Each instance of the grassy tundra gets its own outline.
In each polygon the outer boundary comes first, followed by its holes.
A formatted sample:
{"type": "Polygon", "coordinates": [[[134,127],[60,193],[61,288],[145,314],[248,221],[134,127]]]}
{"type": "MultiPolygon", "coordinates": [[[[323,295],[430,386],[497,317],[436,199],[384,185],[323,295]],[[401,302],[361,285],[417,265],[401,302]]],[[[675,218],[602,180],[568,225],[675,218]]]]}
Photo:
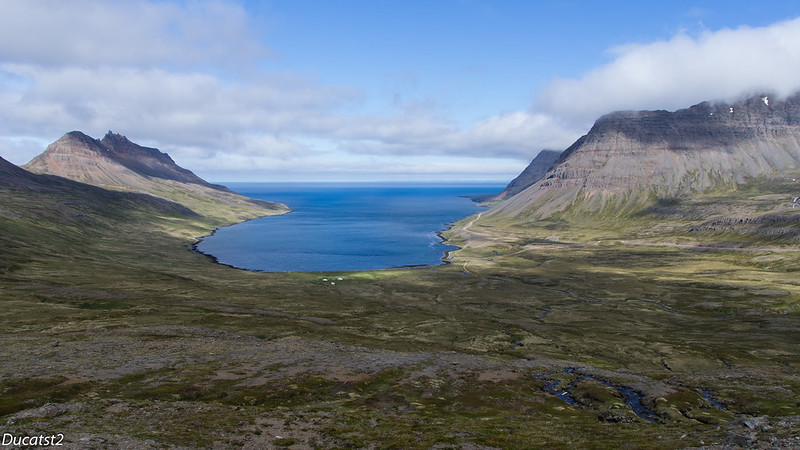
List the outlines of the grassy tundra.
{"type": "Polygon", "coordinates": [[[24,184],[0,185],[0,417],[2,432],[16,436],[63,433],[65,443],[80,448],[128,446],[375,447],[637,447],[682,448],[710,444],[800,446],[800,275],[800,211],[785,200],[799,187],[785,178],[762,180],[687,200],[662,200],[624,219],[604,212],[588,217],[568,213],[530,224],[472,216],[446,234],[461,249],[452,255],[452,264],[435,267],[347,273],[255,273],[217,265],[190,250],[193,239],[218,226],[263,214],[207,204],[202,217],[176,204],[136,194],[117,193],[47,177],[24,184]],[[324,277],[344,277],[334,286],[320,281],[324,277]]]}

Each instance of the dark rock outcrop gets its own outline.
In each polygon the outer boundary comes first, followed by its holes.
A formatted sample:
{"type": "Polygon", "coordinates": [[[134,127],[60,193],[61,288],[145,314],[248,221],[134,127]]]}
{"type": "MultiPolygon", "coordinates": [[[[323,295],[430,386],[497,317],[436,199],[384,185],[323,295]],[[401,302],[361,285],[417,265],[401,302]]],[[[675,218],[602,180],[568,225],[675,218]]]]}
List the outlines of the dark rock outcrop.
{"type": "Polygon", "coordinates": [[[628,111],[611,113],[598,119],[589,132],[564,151],[552,168],[543,178],[515,196],[496,206],[488,213],[509,216],[545,217],[572,207],[585,211],[596,211],[609,206],[619,209],[634,208],[654,199],[690,195],[722,184],[733,185],[746,179],[800,166],[800,94],[779,101],[768,95],[761,95],[733,104],[704,102],[686,109],[675,111],[628,111]]]}

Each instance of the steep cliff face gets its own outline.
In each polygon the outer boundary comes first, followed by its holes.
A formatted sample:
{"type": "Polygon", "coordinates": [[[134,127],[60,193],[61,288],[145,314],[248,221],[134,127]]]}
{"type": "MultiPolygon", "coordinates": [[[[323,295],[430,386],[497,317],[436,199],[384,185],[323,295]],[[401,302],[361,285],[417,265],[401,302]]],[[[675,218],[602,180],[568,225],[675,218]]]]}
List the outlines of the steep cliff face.
{"type": "Polygon", "coordinates": [[[495,196],[491,197],[490,200],[502,200],[513,196],[529,187],[541,179],[552,169],[555,162],[561,154],[561,152],[552,150],[542,150],[532,161],[521,174],[511,181],[504,190],[495,196]]]}
{"type": "Polygon", "coordinates": [[[149,194],[182,204],[203,215],[231,217],[231,206],[236,215],[233,219],[245,219],[257,216],[288,212],[288,208],[284,205],[253,199],[239,195],[222,186],[210,184],[190,171],[179,166],[166,154],[154,148],[143,147],[132,142],[123,136],[109,132],[102,140],[94,139],[78,131],[72,131],[48,146],[46,150],[22,167],[34,173],[54,175],[108,189],[149,194]]]}
{"type": "Polygon", "coordinates": [[[545,217],[573,206],[589,211],[598,210],[610,205],[618,208],[635,206],[655,197],[671,197],[691,194],[722,184],[731,184],[784,169],[800,167],[800,94],[781,101],[763,94],[735,104],[705,102],[679,111],[635,111],[615,112],[600,118],[588,133],[579,139],[562,154],[553,167],[541,180],[492,209],[489,213],[516,216],[545,217]]]}

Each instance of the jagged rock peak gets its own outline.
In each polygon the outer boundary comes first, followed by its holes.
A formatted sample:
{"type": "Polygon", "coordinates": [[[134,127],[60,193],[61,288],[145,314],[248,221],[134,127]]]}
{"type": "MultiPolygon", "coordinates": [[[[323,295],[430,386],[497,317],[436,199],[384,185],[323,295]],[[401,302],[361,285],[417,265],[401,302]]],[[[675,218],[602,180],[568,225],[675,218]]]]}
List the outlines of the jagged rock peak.
{"type": "Polygon", "coordinates": [[[157,149],[141,146],[132,142],[124,135],[115,133],[109,130],[99,142],[101,143],[110,150],[120,152],[134,150],[146,149],[150,151],[154,151],[160,154],[166,154],[157,149]]]}
{"type": "Polygon", "coordinates": [[[105,146],[113,148],[118,147],[123,147],[129,146],[133,144],[126,136],[112,132],[110,129],[105,135],[99,142],[103,143],[105,146]]]}
{"type": "Polygon", "coordinates": [[[116,133],[115,134],[112,130],[108,130],[103,139],[106,140],[117,140],[126,142],[130,142],[126,136],[116,133]]]}

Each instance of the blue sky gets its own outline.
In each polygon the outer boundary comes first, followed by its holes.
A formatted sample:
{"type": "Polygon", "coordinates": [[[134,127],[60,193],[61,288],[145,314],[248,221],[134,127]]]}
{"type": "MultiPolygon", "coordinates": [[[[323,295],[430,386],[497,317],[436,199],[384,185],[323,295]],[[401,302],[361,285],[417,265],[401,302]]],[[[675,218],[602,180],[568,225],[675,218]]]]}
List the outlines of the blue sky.
{"type": "Polygon", "coordinates": [[[766,90],[783,96],[800,89],[800,4],[790,1],[677,1],[670,2],[594,1],[493,1],[471,0],[415,1],[185,1],[5,0],[0,25],[0,156],[22,165],[67,131],[78,130],[99,138],[108,130],[127,135],[131,140],[165,150],[181,165],[212,181],[434,181],[511,180],[542,148],[563,149],[588,130],[598,116],[616,109],[679,109],[706,100],[728,100],[766,90]]]}

